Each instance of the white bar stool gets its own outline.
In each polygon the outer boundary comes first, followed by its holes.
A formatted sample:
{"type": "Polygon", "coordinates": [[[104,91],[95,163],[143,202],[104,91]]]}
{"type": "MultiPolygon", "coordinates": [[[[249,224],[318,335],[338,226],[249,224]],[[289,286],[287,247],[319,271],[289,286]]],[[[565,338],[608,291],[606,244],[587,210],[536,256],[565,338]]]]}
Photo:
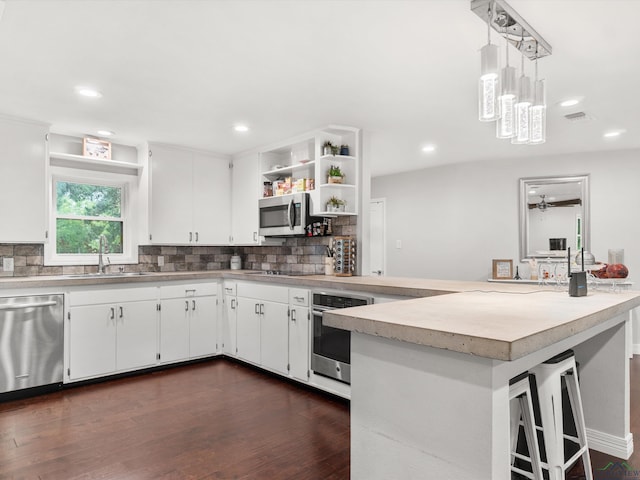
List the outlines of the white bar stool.
{"type": "Polygon", "coordinates": [[[532,400],[532,395],[529,377],[529,372],[525,372],[510,380],[509,391],[510,409],[511,471],[519,474],[534,480],[543,480],[539,446],[537,437],[532,400]],[[530,457],[517,453],[516,449],[518,441],[521,419],[524,429],[525,436],[530,457]],[[523,470],[515,465],[516,459],[521,459],[531,464],[531,471],[523,470]]]}
{"type": "Polygon", "coordinates": [[[586,480],[593,480],[589,451],[586,436],[586,432],[574,353],[569,350],[531,369],[536,381],[544,441],[550,480],[564,480],[566,470],[582,457],[585,476],[586,480]],[[562,377],[566,384],[573,420],[576,427],[577,437],[565,434],[563,424],[562,385],[562,377]],[[565,439],[580,446],[578,451],[568,459],[565,459],[565,439]]]}

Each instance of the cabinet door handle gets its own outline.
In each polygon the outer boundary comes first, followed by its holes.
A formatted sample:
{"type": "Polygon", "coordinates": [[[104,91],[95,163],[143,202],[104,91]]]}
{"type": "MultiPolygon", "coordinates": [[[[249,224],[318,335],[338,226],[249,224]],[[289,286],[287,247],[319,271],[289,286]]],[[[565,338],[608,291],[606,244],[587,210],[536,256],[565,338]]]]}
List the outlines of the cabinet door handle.
{"type": "Polygon", "coordinates": [[[196,301],[194,300],[192,300],[192,310],[195,311],[196,307],[196,301]]]}
{"type": "Polygon", "coordinates": [[[195,232],[195,241],[198,242],[199,234],[198,232],[195,232]]]}
{"type": "Polygon", "coordinates": [[[229,287],[225,287],[225,291],[230,293],[234,290],[233,289],[229,287]]]}
{"type": "Polygon", "coordinates": [[[263,315],[264,313],[264,304],[260,304],[260,308],[259,311],[260,315],[263,315]]]}
{"type": "Polygon", "coordinates": [[[189,232],[189,242],[192,242],[193,238],[193,232],[189,232]]]}
{"type": "Polygon", "coordinates": [[[255,306],[254,311],[257,316],[260,312],[259,311],[259,304],[256,303],[255,306]]]}
{"type": "Polygon", "coordinates": [[[119,318],[123,319],[123,307],[121,306],[119,306],[119,318]]]}
{"type": "Polygon", "coordinates": [[[235,310],[236,306],[236,301],[235,299],[231,299],[231,309],[234,310],[235,310]]]}
{"type": "Polygon", "coordinates": [[[305,297],[299,296],[294,296],[294,299],[300,302],[304,301],[305,299],[305,297]]]}
{"type": "Polygon", "coordinates": [[[296,310],[294,309],[292,309],[291,314],[291,319],[294,323],[296,320],[296,310]]]}
{"type": "Polygon", "coordinates": [[[257,242],[257,232],[253,232],[253,241],[256,242],[257,242]]]}
{"type": "Polygon", "coordinates": [[[114,307],[110,307],[110,313],[111,313],[110,318],[112,321],[115,317],[115,309],[114,307]]]}
{"type": "Polygon", "coordinates": [[[185,301],[185,311],[188,311],[189,309],[189,302],[187,301],[185,301]]]}

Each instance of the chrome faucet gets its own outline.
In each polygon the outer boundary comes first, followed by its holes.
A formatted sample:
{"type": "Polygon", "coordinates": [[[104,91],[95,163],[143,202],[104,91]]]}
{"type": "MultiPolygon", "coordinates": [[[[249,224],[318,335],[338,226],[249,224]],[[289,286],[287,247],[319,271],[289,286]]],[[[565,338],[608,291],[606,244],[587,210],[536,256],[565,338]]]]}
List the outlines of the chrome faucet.
{"type": "Polygon", "coordinates": [[[98,274],[102,274],[106,273],[106,267],[110,262],[107,256],[107,264],[105,264],[103,258],[103,254],[106,253],[106,249],[107,241],[105,235],[101,234],[99,237],[98,265],[98,274]]]}

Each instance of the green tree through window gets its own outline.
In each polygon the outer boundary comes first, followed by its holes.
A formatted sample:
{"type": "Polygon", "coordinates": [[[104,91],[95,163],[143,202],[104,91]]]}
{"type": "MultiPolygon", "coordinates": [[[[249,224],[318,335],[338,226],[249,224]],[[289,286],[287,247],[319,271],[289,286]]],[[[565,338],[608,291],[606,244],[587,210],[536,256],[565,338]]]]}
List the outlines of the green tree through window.
{"type": "Polygon", "coordinates": [[[122,187],[116,186],[94,185],[61,181],[56,181],[56,253],[61,254],[78,254],[97,253],[99,246],[99,238],[101,234],[105,235],[110,253],[123,253],[122,187]]]}

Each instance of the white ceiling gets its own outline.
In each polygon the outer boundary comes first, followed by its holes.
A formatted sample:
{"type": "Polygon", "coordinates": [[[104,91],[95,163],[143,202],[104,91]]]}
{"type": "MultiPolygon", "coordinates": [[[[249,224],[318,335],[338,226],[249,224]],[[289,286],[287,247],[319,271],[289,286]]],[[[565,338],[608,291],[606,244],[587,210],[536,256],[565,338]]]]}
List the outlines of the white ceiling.
{"type": "MultiPolygon", "coordinates": [[[[548,142],[541,146],[515,146],[494,138],[494,124],[479,123],[476,111],[479,52],[486,40],[486,26],[470,9],[469,0],[66,0],[7,0],[0,22],[0,113],[51,122],[53,132],[93,135],[99,129],[115,130],[114,142],[134,145],[146,140],[189,146],[229,155],[265,145],[329,124],[356,125],[371,133],[371,168],[374,175],[458,162],[640,147],[640,38],[637,34],[640,0],[512,0],[508,1],[553,47],[553,55],[539,61],[539,71],[548,81],[548,142]],[[104,94],[101,99],[78,98],[73,89],[79,85],[94,86],[104,94]],[[585,96],[585,103],[567,110],[556,106],[557,102],[574,95],[585,96]],[[565,120],[562,115],[583,109],[593,120],[578,123],[565,120]],[[625,128],[628,133],[615,139],[603,139],[603,132],[613,128],[625,128]],[[251,131],[240,135],[231,128],[241,122],[250,125],[251,131]],[[437,145],[436,153],[424,154],[420,148],[429,142],[437,145]]],[[[526,60],[526,67],[533,75],[532,64],[526,60]]]]}

